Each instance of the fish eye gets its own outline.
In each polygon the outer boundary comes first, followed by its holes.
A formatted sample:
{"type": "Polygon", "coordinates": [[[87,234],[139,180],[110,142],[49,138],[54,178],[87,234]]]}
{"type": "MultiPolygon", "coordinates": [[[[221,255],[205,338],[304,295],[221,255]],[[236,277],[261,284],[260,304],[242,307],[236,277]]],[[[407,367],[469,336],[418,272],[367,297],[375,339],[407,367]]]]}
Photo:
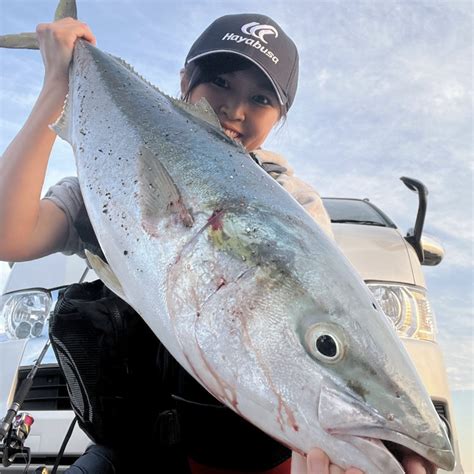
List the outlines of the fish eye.
{"type": "Polygon", "coordinates": [[[344,355],[344,349],[343,338],[335,325],[328,323],[320,323],[311,326],[307,331],[305,336],[306,344],[312,356],[323,362],[332,363],[340,361],[344,355]]]}
{"type": "Polygon", "coordinates": [[[333,358],[337,355],[338,351],[338,345],[336,340],[331,336],[327,334],[322,334],[317,338],[316,343],[316,347],[319,353],[320,353],[326,357],[333,358]]]}

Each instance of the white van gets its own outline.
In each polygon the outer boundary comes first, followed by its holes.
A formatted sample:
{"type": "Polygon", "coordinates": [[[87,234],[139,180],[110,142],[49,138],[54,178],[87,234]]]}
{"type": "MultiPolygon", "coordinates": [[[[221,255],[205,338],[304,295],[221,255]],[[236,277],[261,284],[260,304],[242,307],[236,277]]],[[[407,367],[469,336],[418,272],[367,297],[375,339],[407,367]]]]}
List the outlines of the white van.
{"type": "MultiPolygon", "coordinates": [[[[379,302],[386,315],[391,319],[414,362],[440,417],[444,422],[455,451],[457,464],[454,472],[463,473],[460,458],[445,368],[440,348],[436,341],[435,317],[428,301],[422,265],[436,265],[443,259],[443,248],[433,240],[421,235],[426,207],[426,190],[420,181],[402,178],[407,186],[418,193],[420,202],[415,230],[405,237],[391,220],[367,199],[324,198],[324,203],[331,217],[335,237],[340,247],[358,271],[379,302]]],[[[58,290],[72,283],[96,280],[96,276],[79,257],[55,254],[35,261],[14,264],[6,284],[0,307],[0,359],[2,367],[0,381],[0,419],[6,411],[20,382],[24,380],[47,340],[48,317],[57,299],[58,290]]],[[[25,444],[31,448],[31,473],[37,466],[52,466],[73,417],[64,380],[60,372],[52,350],[48,350],[22,408],[34,417],[34,423],[25,444]]],[[[90,441],[82,431],[76,426],[63,457],[60,472],[73,462],[83,452],[90,441]]],[[[17,455],[9,468],[3,468],[0,472],[24,472],[25,458],[17,455]]]]}

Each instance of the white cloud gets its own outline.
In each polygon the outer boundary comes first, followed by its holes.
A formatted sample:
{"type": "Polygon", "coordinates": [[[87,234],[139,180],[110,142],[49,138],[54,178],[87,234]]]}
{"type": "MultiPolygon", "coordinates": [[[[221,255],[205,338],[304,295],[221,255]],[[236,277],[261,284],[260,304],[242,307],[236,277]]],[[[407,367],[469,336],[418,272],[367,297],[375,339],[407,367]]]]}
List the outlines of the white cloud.
{"type": "Polygon", "coordinates": [[[14,89],[2,88],[0,91],[0,99],[4,104],[7,102],[13,103],[17,107],[27,108],[29,112],[35,103],[38,96],[39,92],[36,88],[32,92],[28,93],[17,93],[14,89]]]}

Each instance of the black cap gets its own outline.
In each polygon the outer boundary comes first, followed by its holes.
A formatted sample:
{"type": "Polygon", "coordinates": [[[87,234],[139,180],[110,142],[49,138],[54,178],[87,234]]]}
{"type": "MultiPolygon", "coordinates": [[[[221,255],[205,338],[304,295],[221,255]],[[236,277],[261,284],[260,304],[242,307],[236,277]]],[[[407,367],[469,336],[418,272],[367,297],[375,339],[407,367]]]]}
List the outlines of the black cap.
{"type": "Polygon", "coordinates": [[[299,60],[297,48],[294,43],[285,33],[277,23],[267,16],[256,14],[236,14],[221,17],[214,21],[201,35],[192,46],[186,58],[185,64],[202,57],[216,53],[233,53],[245,57],[259,67],[265,74],[272,84],[281,103],[288,110],[292,104],[296,93],[298,78],[298,68],[299,60]]]}

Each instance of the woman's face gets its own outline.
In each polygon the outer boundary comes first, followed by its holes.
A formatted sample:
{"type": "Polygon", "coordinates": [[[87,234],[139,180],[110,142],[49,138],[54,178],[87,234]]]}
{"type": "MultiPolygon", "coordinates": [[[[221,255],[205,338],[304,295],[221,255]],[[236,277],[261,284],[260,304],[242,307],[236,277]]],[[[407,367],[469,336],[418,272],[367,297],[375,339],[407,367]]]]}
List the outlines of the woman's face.
{"type": "Polygon", "coordinates": [[[189,97],[189,103],[195,103],[204,97],[209,103],[215,112],[226,134],[230,137],[241,142],[248,152],[255,150],[261,146],[271,130],[280,118],[280,105],[275,92],[269,81],[261,70],[253,65],[247,69],[218,75],[212,81],[198,85],[192,91],[189,97]]]}

